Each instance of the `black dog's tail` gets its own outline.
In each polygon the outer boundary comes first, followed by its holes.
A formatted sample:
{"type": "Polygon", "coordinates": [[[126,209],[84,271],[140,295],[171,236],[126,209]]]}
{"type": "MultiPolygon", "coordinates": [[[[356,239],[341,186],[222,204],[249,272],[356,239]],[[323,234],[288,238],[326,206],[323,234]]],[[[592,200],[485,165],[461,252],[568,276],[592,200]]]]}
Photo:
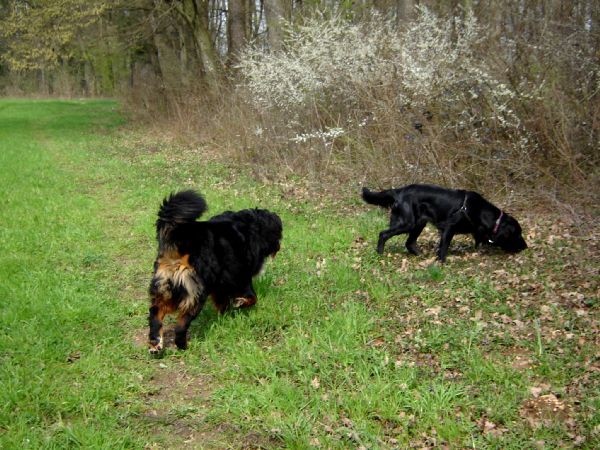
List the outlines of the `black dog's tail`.
{"type": "Polygon", "coordinates": [[[195,191],[191,190],[187,190],[172,194],[165,198],[158,212],[158,218],[156,222],[157,238],[161,248],[170,243],[170,235],[172,230],[179,224],[194,222],[198,218],[207,210],[207,205],[203,197],[195,191]]]}
{"type": "Polygon", "coordinates": [[[371,204],[379,206],[386,208],[390,208],[395,202],[395,198],[392,190],[386,190],[379,192],[371,191],[363,186],[362,193],[362,197],[365,202],[371,204]]]}

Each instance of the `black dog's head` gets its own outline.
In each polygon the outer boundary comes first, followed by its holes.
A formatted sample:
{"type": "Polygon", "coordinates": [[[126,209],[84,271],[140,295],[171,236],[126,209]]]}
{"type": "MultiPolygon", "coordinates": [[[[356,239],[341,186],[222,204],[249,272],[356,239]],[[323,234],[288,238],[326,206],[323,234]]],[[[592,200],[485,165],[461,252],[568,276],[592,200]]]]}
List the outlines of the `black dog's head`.
{"type": "Polygon", "coordinates": [[[492,238],[493,245],[498,246],[505,251],[512,253],[517,253],[527,248],[527,244],[522,236],[522,230],[518,221],[508,214],[504,214],[497,231],[492,238]]]}

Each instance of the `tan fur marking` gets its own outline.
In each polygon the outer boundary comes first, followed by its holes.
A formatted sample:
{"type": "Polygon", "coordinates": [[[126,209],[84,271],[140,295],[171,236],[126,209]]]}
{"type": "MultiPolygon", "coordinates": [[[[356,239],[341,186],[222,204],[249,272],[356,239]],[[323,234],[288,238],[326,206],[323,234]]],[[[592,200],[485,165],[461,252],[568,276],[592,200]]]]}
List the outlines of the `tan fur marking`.
{"type": "Polygon", "coordinates": [[[181,256],[180,263],[181,265],[186,267],[187,268],[192,269],[192,267],[189,262],[189,254],[188,254],[181,256]]]}
{"type": "Polygon", "coordinates": [[[234,308],[243,308],[252,306],[256,304],[257,300],[256,298],[252,297],[238,297],[234,299],[232,304],[234,308]]]}
{"type": "Polygon", "coordinates": [[[158,291],[161,293],[165,300],[170,301],[172,296],[169,287],[168,281],[171,280],[173,284],[183,286],[188,293],[180,302],[178,308],[181,312],[186,312],[197,306],[195,299],[202,287],[189,260],[190,254],[181,255],[176,252],[168,252],[158,257],[158,267],[155,274],[156,278],[160,280],[158,291]]]}

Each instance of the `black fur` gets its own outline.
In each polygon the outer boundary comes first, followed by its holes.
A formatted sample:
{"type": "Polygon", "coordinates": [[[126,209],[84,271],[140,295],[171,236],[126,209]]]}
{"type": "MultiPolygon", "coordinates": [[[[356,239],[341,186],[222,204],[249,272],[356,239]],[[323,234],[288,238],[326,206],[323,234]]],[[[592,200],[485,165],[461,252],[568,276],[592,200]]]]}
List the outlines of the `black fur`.
{"type": "Polygon", "coordinates": [[[410,254],[419,254],[416,243],[417,239],[427,223],[435,225],[440,230],[440,239],[437,256],[440,261],[445,261],[450,243],[455,234],[472,234],[476,245],[487,242],[508,252],[518,252],[527,248],[519,223],[511,216],[484,199],[478,192],[449,189],[434,185],[414,184],[400,188],[375,192],[363,187],[362,197],[365,202],[383,207],[391,210],[389,229],[380,232],[377,247],[377,253],[383,253],[385,242],[392,237],[405,233],[409,234],[405,245],[410,254]]]}
{"type": "Polygon", "coordinates": [[[275,255],[279,249],[282,236],[282,223],[277,214],[261,209],[249,209],[236,212],[229,211],[216,216],[207,221],[195,221],[207,208],[204,198],[194,191],[183,191],[165,198],[159,210],[156,226],[158,244],[158,255],[154,265],[154,272],[150,288],[151,304],[149,318],[149,337],[150,351],[154,353],[162,350],[162,322],[166,314],[178,311],[178,323],[175,329],[175,344],[183,350],[187,345],[187,331],[191,322],[199,313],[210,294],[219,312],[223,313],[233,304],[238,307],[250,306],[256,303],[256,296],[251,279],[259,273],[266,258],[275,255]]]}
{"type": "Polygon", "coordinates": [[[182,191],[176,194],[171,194],[164,199],[158,213],[158,218],[156,222],[157,240],[160,246],[171,242],[170,235],[171,231],[178,225],[193,222],[203,214],[208,209],[204,198],[193,190],[187,191],[182,191]]]}

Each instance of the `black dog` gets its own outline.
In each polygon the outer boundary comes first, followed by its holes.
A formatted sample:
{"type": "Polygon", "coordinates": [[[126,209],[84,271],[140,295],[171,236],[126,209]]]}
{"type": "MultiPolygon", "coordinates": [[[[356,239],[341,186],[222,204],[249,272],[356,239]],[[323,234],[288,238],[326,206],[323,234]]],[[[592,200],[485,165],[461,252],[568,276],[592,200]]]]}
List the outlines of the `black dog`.
{"type": "Polygon", "coordinates": [[[177,311],[178,317],[174,340],[179,349],[187,348],[187,331],[191,322],[200,312],[208,296],[211,296],[219,312],[223,313],[231,306],[239,307],[252,306],[257,300],[251,279],[259,273],[266,258],[278,252],[282,235],[282,223],[278,215],[266,210],[251,209],[234,212],[229,211],[202,222],[195,221],[207,210],[204,198],[194,191],[183,191],[165,198],[159,210],[156,225],[158,245],[158,255],[154,265],[154,272],[149,291],[151,299],[149,318],[149,351],[155,354],[163,349],[163,334],[162,323],[165,315],[177,311]]]}
{"type": "Polygon", "coordinates": [[[374,192],[363,187],[362,198],[368,203],[391,209],[390,227],[380,233],[377,248],[378,253],[383,253],[385,242],[392,237],[406,233],[410,234],[405,244],[409,254],[419,254],[416,243],[418,237],[428,222],[433,224],[441,231],[437,257],[441,262],[445,261],[450,243],[455,234],[472,234],[476,245],[486,242],[499,247],[508,252],[519,252],[527,248],[519,223],[511,216],[493,205],[476,192],[471,191],[447,189],[439,186],[420,184],[414,184],[400,188],[374,192]]]}

